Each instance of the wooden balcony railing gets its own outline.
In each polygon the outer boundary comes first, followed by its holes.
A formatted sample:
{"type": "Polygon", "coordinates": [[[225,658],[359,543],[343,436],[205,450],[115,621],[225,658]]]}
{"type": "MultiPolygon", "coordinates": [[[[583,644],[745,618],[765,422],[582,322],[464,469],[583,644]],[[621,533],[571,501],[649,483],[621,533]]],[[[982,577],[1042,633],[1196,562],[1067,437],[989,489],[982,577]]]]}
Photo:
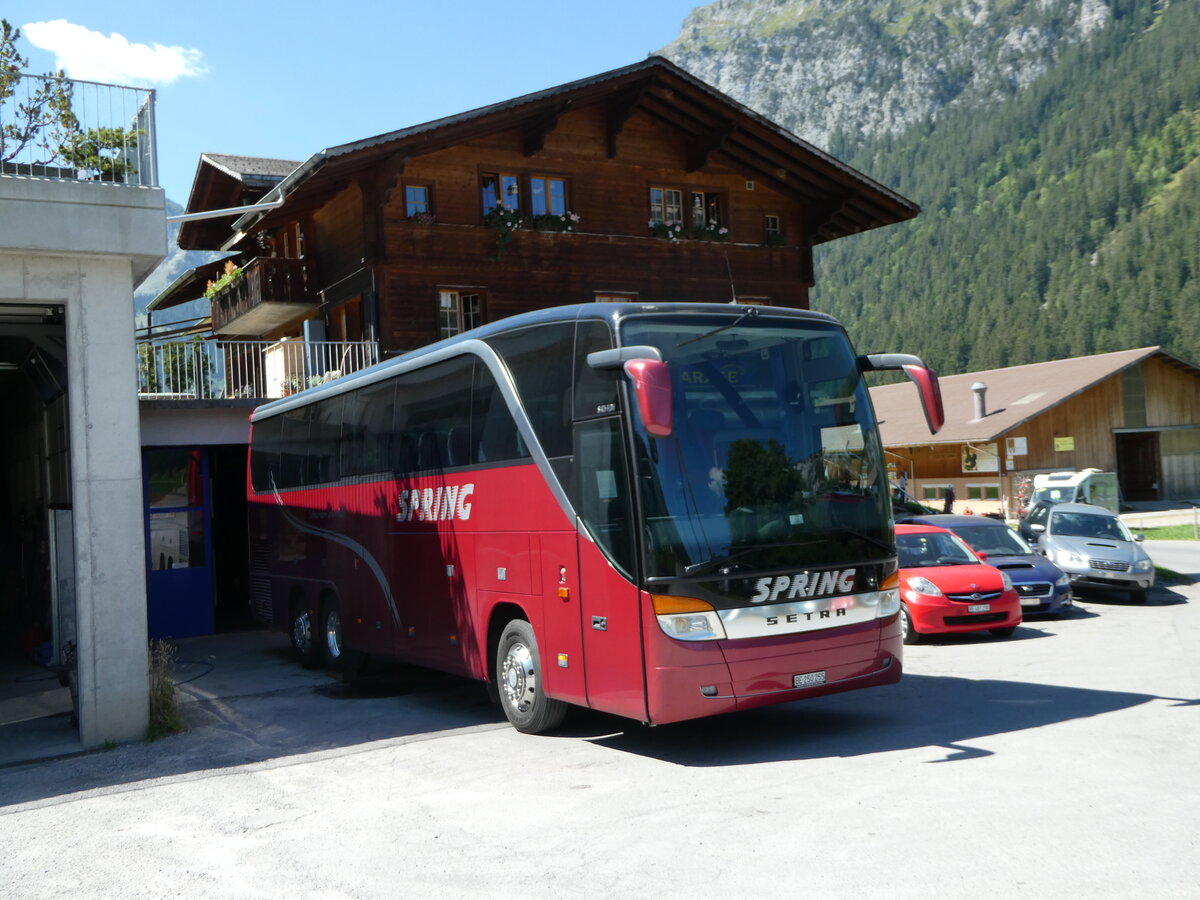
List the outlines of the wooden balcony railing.
{"type": "Polygon", "coordinates": [[[309,288],[310,275],[307,260],[270,257],[259,257],[246,263],[239,278],[210,299],[213,332],[220,334],[241,334],[258,336],[279,328],[312,312],[318,304],[318,297],[309,288]]]}

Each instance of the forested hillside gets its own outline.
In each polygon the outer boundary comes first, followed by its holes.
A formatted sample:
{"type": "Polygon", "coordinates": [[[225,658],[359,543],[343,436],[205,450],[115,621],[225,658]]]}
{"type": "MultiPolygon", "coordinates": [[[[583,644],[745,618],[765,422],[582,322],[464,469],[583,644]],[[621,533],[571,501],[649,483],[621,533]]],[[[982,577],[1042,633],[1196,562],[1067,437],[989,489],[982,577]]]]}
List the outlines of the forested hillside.
{"type": "MultiPolygon", "coordinates": [[[[918,120],[867,137],[855,120],[830,133],[826,150],[922,205],[916,221],[819,247],[813,306],[845,320],[861,350],[901,348],[923,354],[940,372],[951,373],[1155,344],[1191,361],[1200,363],[1200,38],[1200,3],[1111,0],[1100,25],[1087,30],[1086,40],[1049,41],[1026,81],[1010,77],[1007,91],[982,71],[1004,54],[978,54],[975,70],[948,102],[918,120]]],[[[1062,12],[1078,3],[984,3],[1009,10],[1044,37],[1072,20],[1062,12]]],[[[886,5],[893,16],[927,14],[930,4],[910,0],[886,5]]],[[[783,114],[788,98],[779,96],[775,116],[803,136],[804,124],[783,114]]],[[[724,0],[723,11],[739,6],[737,0],[724,0]]],[[[675,59],[688,68],[687,53],[675,59]]]]}

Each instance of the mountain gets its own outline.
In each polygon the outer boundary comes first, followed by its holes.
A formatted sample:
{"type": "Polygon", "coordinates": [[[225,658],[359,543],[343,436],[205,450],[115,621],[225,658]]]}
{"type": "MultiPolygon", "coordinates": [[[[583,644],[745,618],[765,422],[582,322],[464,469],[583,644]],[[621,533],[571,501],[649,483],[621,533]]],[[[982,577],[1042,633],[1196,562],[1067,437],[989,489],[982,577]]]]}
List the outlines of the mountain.
{"type": "MultiPolygon", "coordinates": [[[[168,223],[168,251],[166,257],[135,290],[133,302],[135,319],[138,327],[146,325],[146,306],[187,270],[215,259],[219,259],[223,254],[216,252],[183,250],[176,244],[180,223],[168,223]]],[[[155,322],[179,321],[208,314],[208,302],[199,303],[193,302],[156,314],[155,322]]],[[[170,217],[182,214],[183,208],[178,204],[166,198],[166,215],[170,217]]]]}
{"type": "Polygon", "coordinates": [[[695,10],[662,55],[923,206],[916,221],[819,246],[812,306],[840,317],[864,350],[902,349],[922,355],[942,372],[953,373],[1157,344],[1190,361],[1200,360],[1200,48],[1200,4],[1152,0],[977,0],[970,2],[834,0],[725,0],[695,10]]]}

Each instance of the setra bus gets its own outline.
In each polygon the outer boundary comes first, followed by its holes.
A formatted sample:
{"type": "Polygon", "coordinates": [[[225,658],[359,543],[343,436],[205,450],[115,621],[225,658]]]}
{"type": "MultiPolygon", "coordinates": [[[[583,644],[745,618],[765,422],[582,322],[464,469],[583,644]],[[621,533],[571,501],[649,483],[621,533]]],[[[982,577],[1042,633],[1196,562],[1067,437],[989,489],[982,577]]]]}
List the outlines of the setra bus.
{"type": "Polygon", "coordinates": [[[553,729],[573,704],[655,725],[897,681],[902,671],[896,553],[885,463],[862,371],[902,368],[918,387],[931,432],[941,426],[937,377],[916,357],[899,354],[856,356],[843,328],[826,314],[782,308],[718,304],[591,303],[530,312],[481,327],[253,411],[248,472],[252,605],[258,617],[287,633],[303,665],[337,667],[364,656],[386,657],[489,681],[514,727],[531,734],[553,729]]]}

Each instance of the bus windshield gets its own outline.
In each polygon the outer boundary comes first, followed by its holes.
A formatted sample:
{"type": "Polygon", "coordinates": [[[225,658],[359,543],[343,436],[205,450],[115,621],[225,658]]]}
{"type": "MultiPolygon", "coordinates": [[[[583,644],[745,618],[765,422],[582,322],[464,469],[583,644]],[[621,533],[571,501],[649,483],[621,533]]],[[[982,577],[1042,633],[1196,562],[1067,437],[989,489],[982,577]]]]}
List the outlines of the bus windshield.
{"type": "Polygon", "coordinates": [[[636,415],[630,418],[637,437],[637,469],[646,545],[646,575],[651,578],[743,573],[886,559],[895,551],[882,451],[870,402],[848,339],[837,324],[770,316],[753,309],[740,315],[636,316],[622,321],[622,344],[656,346],[670,369],[674,400],[672,435],[660,439],[646,434],[636,415]]]}

